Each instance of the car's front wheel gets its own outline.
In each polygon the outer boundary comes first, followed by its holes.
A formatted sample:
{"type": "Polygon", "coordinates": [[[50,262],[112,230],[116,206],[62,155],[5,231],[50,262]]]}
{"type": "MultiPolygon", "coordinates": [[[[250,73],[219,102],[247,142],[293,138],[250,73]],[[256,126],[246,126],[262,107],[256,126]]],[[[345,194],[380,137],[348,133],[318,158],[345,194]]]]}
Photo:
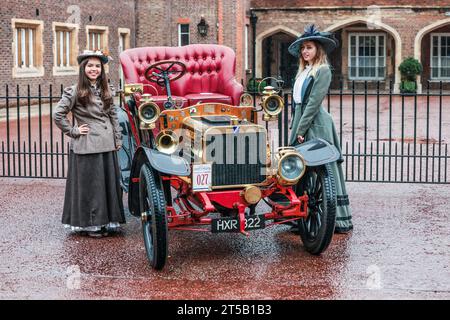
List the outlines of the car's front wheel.
{"type": "Polygon", "coordinates": [[[335,225],[336,205],[336,194],[335,181],[329,164],[317,167],[309,167],[306,173],[298,187],[297,193],[304,193],[305,191],[309,198],[308,203],[308,216],[304,219],[299,220],[298,225],[301,239],[307,251],[314,255],[318,255],[326,250],[332,239],[335,225]]]}
{"type": "Polygon", "coordinates": [[[168,251],[168,232],[166,208],[166,204],[162,184],[158,175],[155,175],[153,169],[145,163],[140,170],[139,193],[140,212],[142,217],[142,222],[144,242],[148,261],[153,268],[159,270],[163,268],[166,262],[168,251]]]}

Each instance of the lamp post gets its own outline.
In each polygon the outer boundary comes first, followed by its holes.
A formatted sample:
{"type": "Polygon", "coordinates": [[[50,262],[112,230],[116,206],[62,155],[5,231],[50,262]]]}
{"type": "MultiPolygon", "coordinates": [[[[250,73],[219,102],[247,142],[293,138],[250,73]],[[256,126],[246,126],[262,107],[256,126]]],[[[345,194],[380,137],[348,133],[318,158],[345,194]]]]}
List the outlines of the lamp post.
{"type": "MultiPolygon", "coordinates": [[[[256,86],[256,35],[256,25],[258,18],[255,13],[255,12],[251,10],[250,18],[250,22],[252,26],[252,38],[253,52],[252,61],[253,59],[252,68],[252,76],[254,87],[256,86]]],[[[254,89],[253,91],[253,98],[254,106],[256,106],[256,101],[255,96],[256,94],[254,89]]]]}

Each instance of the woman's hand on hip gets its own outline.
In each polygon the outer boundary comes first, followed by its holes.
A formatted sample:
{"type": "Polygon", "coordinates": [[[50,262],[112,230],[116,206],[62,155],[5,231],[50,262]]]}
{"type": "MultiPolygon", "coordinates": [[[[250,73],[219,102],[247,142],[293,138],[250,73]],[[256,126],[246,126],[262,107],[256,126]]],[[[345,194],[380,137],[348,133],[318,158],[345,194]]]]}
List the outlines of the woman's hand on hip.
{"type": "Polygon", "coordinates": [[[90,129],[89,128],[87,124],[84,124],[78,127],[78,128],[81,135],[87,135],[90,129]]]}
{"type": "Polygon", "coordinates": [[[299,143],[303,143],[305,140],[303,136],[299,135],[297,136],[297,140],[299,143]]]}

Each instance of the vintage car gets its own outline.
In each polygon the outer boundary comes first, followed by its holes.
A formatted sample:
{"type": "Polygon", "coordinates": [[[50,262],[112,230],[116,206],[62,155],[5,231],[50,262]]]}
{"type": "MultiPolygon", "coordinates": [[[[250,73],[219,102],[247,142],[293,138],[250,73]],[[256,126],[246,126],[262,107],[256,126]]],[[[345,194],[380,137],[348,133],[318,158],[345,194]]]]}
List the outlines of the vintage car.
{"type": "MultiPolygon", "coordinates": [[[[120,56],[125,75],[137,72],[135,78],[129,77],[121,94],[123,99],[121,121],[125,141],[120,156],[123,175],[123,188],[128,194],[128,206],[131,214],[141,219],[145,246],[149,263],[155,269],[163,269],[168,253],[168,229],[237,233],[248,235],[250,231],[280,224],[298,221],[300,236],[307,251],[313,254],[321,254],[331,242],[335,223],[336,197],[334,181],[328,164],[340,158],[336,148],[323,140],[312,140],[294,147],[287,146],[272,148],[267,128],[257,122],[275,120],[285,105],[273,87],[266,87],[261,98],[260,107],[255,107],[252,98],[244,93],[232,82],[221,82],[221,86],[233,85],[234,89],[220,87],[221,92],[231,92],[230,96],[213,98],[214,92],[203,95],[206,101],[190,100],[180,90],[172,96],[175,83],[190,73],[191,78],[180,87],[184,88],[196,80],[194,72],[196,60],[188,56],[186,47],[170,48],[159,47],[130,49],[120,56]],[[262,200],[271,209],[264,213],[257,206],[262,200]],[[154,55],[154,50],[164,50],[164,54],[154,55]],[[145,53],[154,57],[146,61],[145,53]],[[138,59],[143,65],[136,66],[138,59]]],[[[193,52],[201,58],[200,48],[207,51],[210,59],[225,69],[224,61],[217,61],[221,49],[229,53],[231,49],[217,45],[198,45],[193,52]]],[[[230,59],[231,67],[234,74],[234,60],[230,59]]]]}

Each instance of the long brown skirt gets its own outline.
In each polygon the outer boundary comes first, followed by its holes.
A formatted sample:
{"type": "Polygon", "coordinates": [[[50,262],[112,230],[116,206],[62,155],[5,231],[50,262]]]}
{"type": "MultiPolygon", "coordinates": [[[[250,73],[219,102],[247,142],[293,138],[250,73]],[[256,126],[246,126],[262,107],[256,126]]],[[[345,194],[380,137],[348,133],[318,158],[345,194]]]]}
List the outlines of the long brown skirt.
{"type": "Polygon", "coordinates": [[[105,226],[113,223],[125,223],[125,218],[122,200],[122,193],[120,185],[120,171],[116,151],[92,154],[76,154],[70,151],[69,157],[68,174],[66,184],[62,223],[74,227],[82,227],[80,228],[105,226]]]}

